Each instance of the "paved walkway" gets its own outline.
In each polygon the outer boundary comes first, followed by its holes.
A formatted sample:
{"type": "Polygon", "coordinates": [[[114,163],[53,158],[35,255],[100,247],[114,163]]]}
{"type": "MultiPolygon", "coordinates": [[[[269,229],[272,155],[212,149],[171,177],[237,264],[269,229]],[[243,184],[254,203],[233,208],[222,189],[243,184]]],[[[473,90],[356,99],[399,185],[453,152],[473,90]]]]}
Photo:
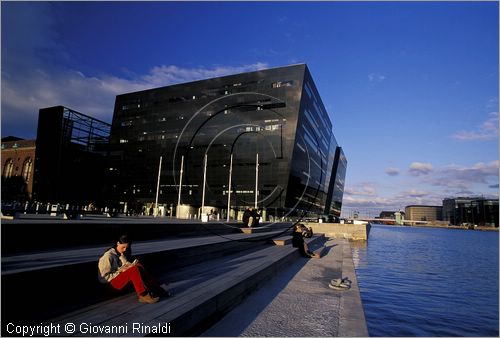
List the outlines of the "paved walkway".
{"type": "Polygon", "coordinates": [[[368,336],[366,324],[352,259],[351,249],[348,241],[340,239],[331,239],[325,244],[329,251],[322,259],[299,259],[258,290],[211,328],[205,332],[202,336],[286,336],[290,337],[307,336],[368,336]],[[338,291],[330,289],[328,285],[332,278],[348,277],[352,282],[352,289],[345,291],[338,291]]]}

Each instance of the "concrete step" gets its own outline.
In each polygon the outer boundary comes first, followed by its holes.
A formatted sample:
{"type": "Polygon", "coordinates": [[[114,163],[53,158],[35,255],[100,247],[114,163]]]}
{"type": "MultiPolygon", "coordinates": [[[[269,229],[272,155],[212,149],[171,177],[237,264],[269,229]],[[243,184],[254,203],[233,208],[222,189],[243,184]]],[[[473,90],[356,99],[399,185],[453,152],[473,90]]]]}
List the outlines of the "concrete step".
{"type": "Polygon", "coordinates": [[[240,336],[275,337],[309,337],[313,336],[326,337],[352,337],[357,336],[366,337],[368,334],[354,268],[350,246],[348,241],[341,239],[329,239],[326,243],[327,251],[322,259],[303,259],[292,262],[279,272],[276,276],[247,298],[224,317],[201,335],[208,337],[236,337],[240,336]],[[331,278],[348,277],[352,282],[352,289],[341,291],[332,290],[328,287],[331,278]]]}
{"type": "MultiPolygon", "coordinates": [[[[2,234],[1,238],[2,256],[13,255],[38,251],[48,251],[61,250],[92,245],[106,245],[113,242],[122,234],[127,234],[136,241],[141,241],[174,238],[181,236],[215,236],[241,233],[240,228],[244,225],[240,222],[215,222],[204,223],[196,221],[164,218],[143,217],[84,219],[80,220],[44,219],[2,220],[2,234]],[[21,238],[24,240],[12,240],[21,238]]],[[[291,227],[291,223],[268,223],[261,226],[261,232],[269,232],[279,230],[285,231],[289,227],[291,227]]],[[[42,215],[40,217],[51,217],[42,215]]]]}
{"type": "Polygon", "coordinates": [[[28,213],[24,213],[18,212],[14,214],[14,219],[29,220],[66,220],[68,219],[65,213],[56,213],[51,215],[51,213],[40,214],[28,213]]]}
{"type": "MultiPolygon", "coordinates": [[[[294,238],[290,235],[286,236],[283,236],[275,238],[272,239],[272,241],[275,245],[284,246],[282,245],[287,245],[292,243],[292,238],[294,238]]],[[[312,240],[311,239],[318,237],[323,238],[324,236],[324,234],[315,234],[310,238],[304,238],[305,243],[308,243],[312,240]]]]}
{"type": "MultiPolygon", "coordinates": [[[[89,305],[110,298],[103,285],[97,281],[97,264],[99,258],[109,246],[87,248],[2,257],[2,305],[10,310],[4,314],[3,319],[13,321],[40,321],[80,307],[89,305]],[[42,288],[36,281],[45,281],[42,288]],[[21,307],[17,304],[31,304],[26,307],[21,307]],[[10,292],[10,290],[22,290],[22,292],[10,292]]],[[[178,238],[174,239],[133,243],[133,255],[139,258],[142,264],[154,274],[160,271],[171,270],[205,261],[248,249],[265,245],[273,235],[280,235],[279,231],[250,235],[240,234],[232,234],[224,236],[213,236],[178,238]]]]}
{"type": "MultiPolygon", "coordinates": [[[[78,329],[82,323],[91,323],[96,326],[103,327],[122,327],[126,332],[113,332],[112,336],[130,335],[137,336],[145,336],[148,332],[133,332],[133,323],[143,323],[141,327],[156,327],[169,324],[170,332],[162,335],[182,336],[199,334],[242,301],[246,296],[259,287],[291,262],[300,257],[298,250],[289,245],[280,247],[272,245],[255,247],[246,251],[222,257],[165,273],[160,279],[161,283],[169,282],[174,293],[173,297],[162,300],[158,303],[145,305],[138,302],[135,294],[129,294],[116,299],[101,303],[73,312],[50,321],[56,325],[60,324],[62,328],[68,323],[73,323],[78,329]]],[[[106,336],[101,331],[93,335],[106,336]]],[[[75,333],[88,335],[89,332],[77,332],[75,333]]],[[[320,241],[321,237],[316,237],[313,241],[320,241]]]]}
{"type": "Polygon", "coordinates": [[[77,214],[75,218],[77,220],[97,220],[111,218],[110,214],[109,213],[106,213],[102,214],[77,214]]]}
{"type": "Polygon", "coordinates": [[[282,237],[276,238],[272,240],[275,245],[284,246],[284,245],[288,245],[292,243],[292,236],[284,236],[282,237]]]}
{"type": "Polygon", "coordinates": [[[280,222],[276,223],[262,223],[255,227],[245,227],[242,223],[240,230],[242,232],[246,234],[250,234],[257,233],[273,231],[279,229],[283,230],[285,234],[286,233],[291,233],[292,229],[293,228],[292,223],[283,222],[280,222]]]}
{"type": "Polygon", "coordinates": [[[314,255],[312,258],[318,258],[318,259],[323,257],[327,252],[328,251],[326,246],[321,246],[321,247],[313,251],[314,255]]]}

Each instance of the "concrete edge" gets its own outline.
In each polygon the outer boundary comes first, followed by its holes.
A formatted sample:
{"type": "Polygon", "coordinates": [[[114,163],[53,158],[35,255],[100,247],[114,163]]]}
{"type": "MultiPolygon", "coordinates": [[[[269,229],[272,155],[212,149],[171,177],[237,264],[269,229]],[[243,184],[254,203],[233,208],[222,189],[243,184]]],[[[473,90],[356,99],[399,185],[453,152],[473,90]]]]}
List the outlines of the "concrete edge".
{"type": "Polygon", "coordinates": [[[367,326],[362,302],[352,255],[352,249],[350,244],[347,240],[343,240],[342,278],[348,277],[352,282],[351,289],[346,291],[341,294],[340,303],[341,308],[339,322],[339,329],[338,336],[343,337],[368,337],[369,335],[367,326]]]}

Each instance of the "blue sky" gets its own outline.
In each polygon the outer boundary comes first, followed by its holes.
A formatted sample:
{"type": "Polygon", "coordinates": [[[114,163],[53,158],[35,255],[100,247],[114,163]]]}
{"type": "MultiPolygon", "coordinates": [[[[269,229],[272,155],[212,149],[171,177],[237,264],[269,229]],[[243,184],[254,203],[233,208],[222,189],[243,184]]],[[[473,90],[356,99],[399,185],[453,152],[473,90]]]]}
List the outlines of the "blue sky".
{"type": "Polygon", "coordinates": [[[347,211],[356,209],[366,213],[402,208],[410,204],[440,205],[444,197],[479,195],[498,198],[498,14],[498,2],[221,2],[207,3],[185,2],[5,2],[1,3],[2,15],[1,104],[2,136],[12,135],[35,139],[38,108],[61,104],[106,121],[111,121],[115,95],[126,92],[223,75],[302,62],[307,63],[333,123],[333,130],[348,159],[344,205],[347,211]]]}

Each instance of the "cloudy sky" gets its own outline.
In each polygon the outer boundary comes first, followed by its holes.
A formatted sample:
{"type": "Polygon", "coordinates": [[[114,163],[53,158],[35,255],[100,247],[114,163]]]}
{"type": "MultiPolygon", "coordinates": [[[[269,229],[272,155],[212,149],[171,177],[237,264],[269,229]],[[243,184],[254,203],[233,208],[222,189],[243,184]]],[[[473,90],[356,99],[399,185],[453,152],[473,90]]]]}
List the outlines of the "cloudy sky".
{"type": "Polygon", "coordinates": [[[38,109],[46,106],[63,105],[105,121],[111,121],[115,95],[132,91],[224,75],[303,62],[307,63],[332,120],[334,132],[348,159],[344,204],[346,212],[357,210],[366,213],[403,208],[410,204],[440,205],[444,197],[480,195],[498,198],[498,2],[260,2],[256,3],[130,2],[1,2],[1,137],[11,135],[35,139],[38,109]]]}

